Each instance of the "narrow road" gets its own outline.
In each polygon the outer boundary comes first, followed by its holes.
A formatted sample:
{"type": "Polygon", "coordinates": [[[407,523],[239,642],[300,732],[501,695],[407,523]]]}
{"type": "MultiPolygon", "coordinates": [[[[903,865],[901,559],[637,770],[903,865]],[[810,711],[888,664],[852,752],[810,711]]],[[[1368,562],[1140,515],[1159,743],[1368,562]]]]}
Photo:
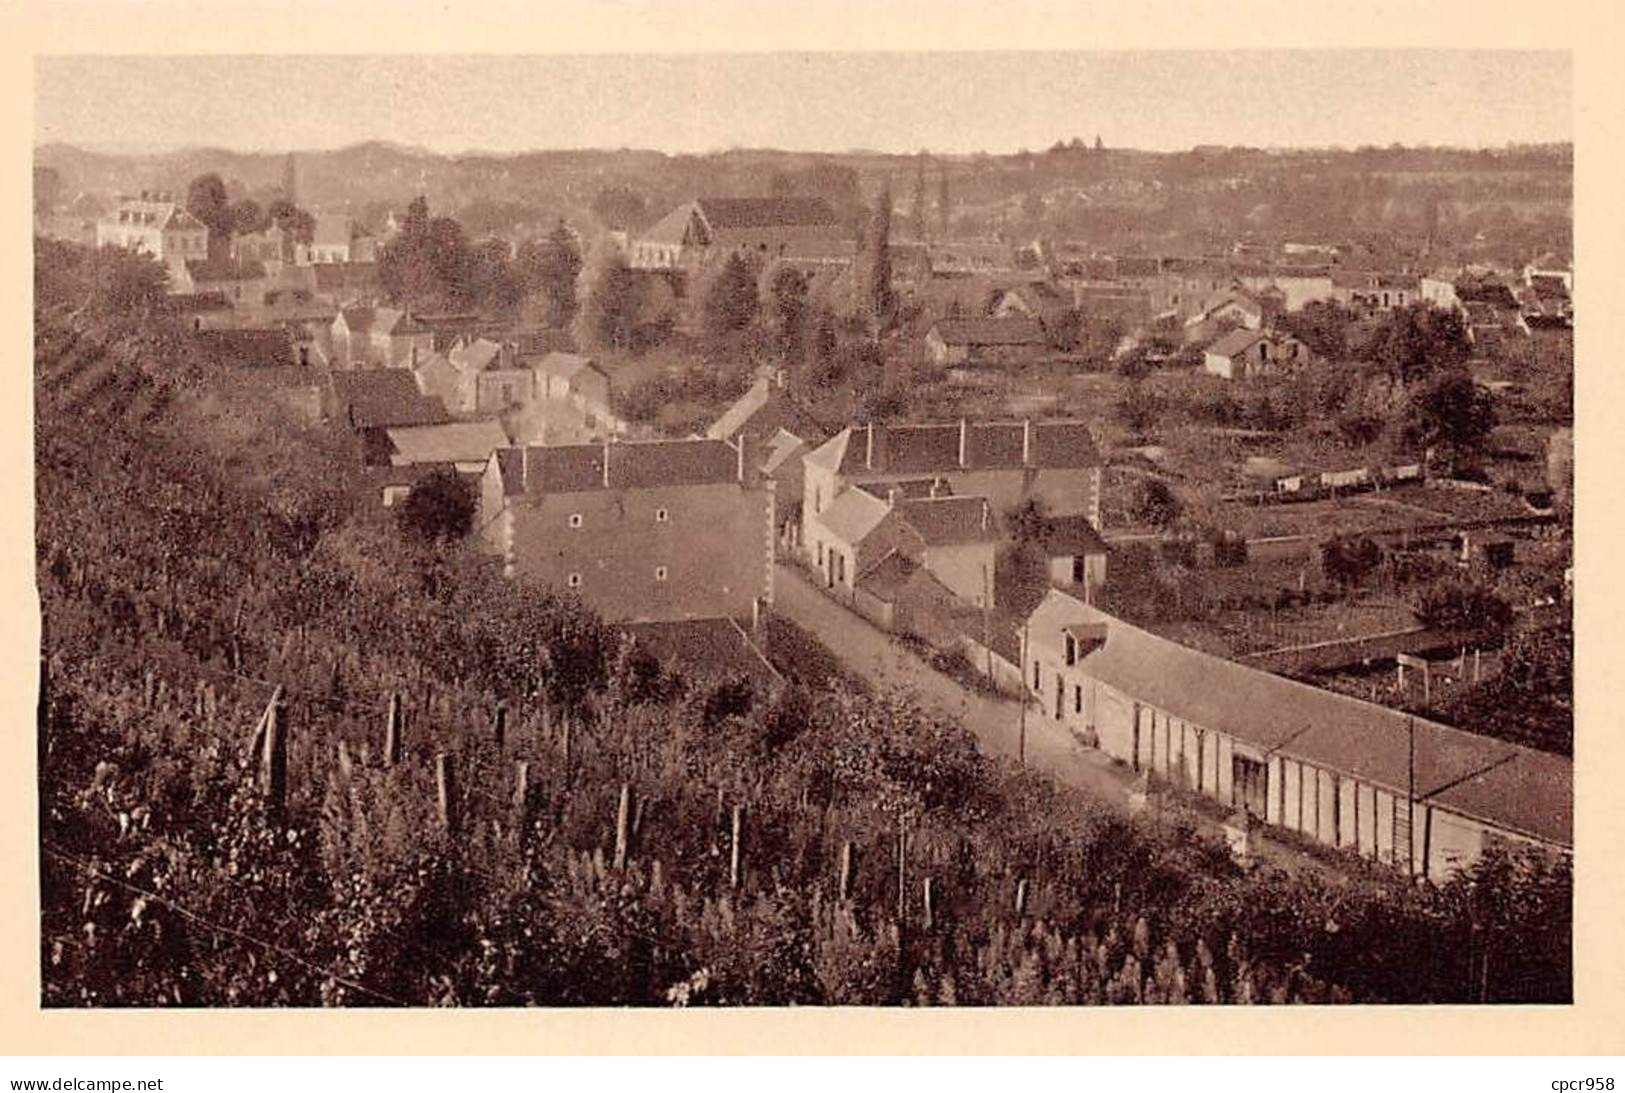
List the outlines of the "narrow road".
{"type": "MultiPolygon", "coordinates": [[[[804,571],[783,563],[776,564],[774,608],[812,634],[847,667],[880,689],[897,688],[913,695],[926,708],[955,719],[972,731],[984,753],[1016,760],[1019,753],[1022,722],[1020,702],[1012,698],[992,697],[967,689],[819,590],[804,571]]],[[[1097,750],[1079,745],[1065,728],[1034,705],[1026,709],[1025,730],[1026,763],[1113,806],[1126,809],[1134,774],[1097,750]]],[[[1297,871],[1307,870],[1338,879],[1346,875],[1329,863],[1277,842],[1260,831],[1254,831],[1254,850],[1275,864],[1297,871]]],[[[1220,824],[1201,818],[1200,824],[1217,834],[1220,824]]]]}
{"type": "MultiPolygon", "coordinates": [[[[819,590],[802,571],[781,563],[776,567],[775,608],[812,634],[849,668],[879,688],[897,688],[915,695],[923,707],[961,721],[976,737],[984,753],[1014,759],[1020,754],[1021,704],[1013,698],[993,697],[970,691],[819,590]]],[[[1026,759],[1029,764],[1118,805],[1125,805],[1132,776],[1098,751],[1081,747],[1059,723],[1044,717],[1036,706],[1031,706],[1026,716],[1026,759]]]]}

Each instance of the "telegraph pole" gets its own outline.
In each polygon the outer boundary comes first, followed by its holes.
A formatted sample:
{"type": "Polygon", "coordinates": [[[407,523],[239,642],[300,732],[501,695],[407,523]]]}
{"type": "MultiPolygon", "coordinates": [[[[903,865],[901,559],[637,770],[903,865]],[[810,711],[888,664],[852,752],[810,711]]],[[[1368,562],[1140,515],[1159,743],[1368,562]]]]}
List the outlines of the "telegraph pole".
{"type": "MultiPolygon", "coordinates": [[[[1025,764],[1026,714],[1028,699],[1024,697],[1020,711],[1018,743],[1018,761],[1023,767],[1025,764]]],[[[1024,658],[1030,658],[1030,617],[1023,624],[1022,654],[1024,658]]],[[[1022,666],[1023,674],[1025,679],[1025,665],[1022,666]]]]}

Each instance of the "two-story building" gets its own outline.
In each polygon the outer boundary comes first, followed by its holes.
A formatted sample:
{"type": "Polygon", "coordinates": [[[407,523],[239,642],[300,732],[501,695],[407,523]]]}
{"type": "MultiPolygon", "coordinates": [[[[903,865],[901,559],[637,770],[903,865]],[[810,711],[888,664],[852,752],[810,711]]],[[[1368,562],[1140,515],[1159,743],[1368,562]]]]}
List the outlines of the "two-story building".
{"type": "Polygon", "coordinates": [[[609,622],[650,622],[728,617],[749,628],[757,625],[773,601],[773,485],[756,474],[743,445],[699,438],[502,449],[492,455],[481,483],[480,535],[503,560],[508,575],[575,593],[609,622]]]}
{"type": "Polygon", "coordinates": [[[940,480],[948,492],[960,497],[986,497],[1001,527],[1006,511],[1029,499],[1039,502],[1048,516],[1082,515],[1099,527],[1103,461],[1087,424],[1079,421],[960,422],[953,423],[911,424],[869,423],[846,427],[804,457],[802,543],[811,561],[817,532],[816,521],[844,490],[857,485],[905,480],[940,480]]]}
{"type": "MultiPolygon", "coordinates": [[[[161,191],[142,191],[138,196],[122,198],[114,209],[96,222],[96,245],[121,247],[150,255],[170,269],[172,280],[184,271],[184,263],[208,258],[208,229],[169,193],[161,191]]],[[[177,291],[194,291],[188,287],[177,291]]]]}

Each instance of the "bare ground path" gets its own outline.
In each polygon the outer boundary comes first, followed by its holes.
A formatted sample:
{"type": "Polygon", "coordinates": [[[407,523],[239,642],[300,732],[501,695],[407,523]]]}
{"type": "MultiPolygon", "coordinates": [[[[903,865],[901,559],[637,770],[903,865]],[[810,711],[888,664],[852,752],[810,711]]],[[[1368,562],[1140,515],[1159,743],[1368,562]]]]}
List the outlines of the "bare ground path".
{"type": "MultiPolygon", "coordinates": [[[[1019,701],[972,692],[815,587],[802,570],[780,562],[775,568],[775,609],[818,638],[846,667],[880,689],[897,688],[914,695],[923,707],[958,720],[975,735],[984,754],[1014,759],[1018,756],[1022,721],[1019,701]]],[[[1026,763],[1113,806],[1126,809],[1134,775],[1099,751],[1080,745],[1061,724],[1044,716],[1038,706],[1030,706],[1026,718],[1026,763]]],[[[1254,846],[1274,864],[1336,876],[1343,874],[1327,862],[1255,833],[1254,846]]],[[[1219,824],[1202,820],[1203,826],[1217,834],[1219,824]]]]}

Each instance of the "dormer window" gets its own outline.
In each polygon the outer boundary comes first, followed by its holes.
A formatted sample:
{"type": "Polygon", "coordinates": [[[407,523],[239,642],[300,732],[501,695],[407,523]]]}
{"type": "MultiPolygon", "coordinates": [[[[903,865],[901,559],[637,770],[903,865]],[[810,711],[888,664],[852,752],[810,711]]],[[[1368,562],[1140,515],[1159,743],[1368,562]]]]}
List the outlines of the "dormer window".
{"type": "Polygon", "coordinates": [[[657,509],[655,513],[655,518],[656,522],[664,523],[669,522],[669,512],[667,508],[662,507],[657,509]]]}
{"type": "Polygon", "coordinates": [[[568,588],[575,589],[580,588],[582,583],[582,575],[578,572],[573,572],[568,575],[566,582],[568,588]]]}
{"type": "Polygon", "coordinates": [[[654,573],[654,577],[657,582],[665,582],[668,577],[668,568],[663,565],[655,567],[654,573]]]}
{"type": "Polygon", "coordinates": [[[573,529],[580,529],[583,525],[583,516],[579,513],[573,513],[568,518],[568,526],[573,529]]]}

